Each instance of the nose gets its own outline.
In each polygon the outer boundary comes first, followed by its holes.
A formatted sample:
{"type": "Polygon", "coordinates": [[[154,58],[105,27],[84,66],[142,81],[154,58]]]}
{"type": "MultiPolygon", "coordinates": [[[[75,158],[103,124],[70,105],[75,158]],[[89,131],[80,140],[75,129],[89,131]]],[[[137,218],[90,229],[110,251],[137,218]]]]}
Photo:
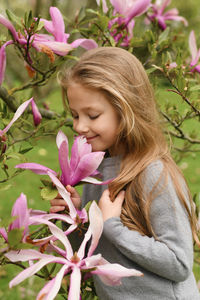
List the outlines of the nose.
{"type": "Polygon", "coordinates": [[[86,121],[80,118],[78,119],[74,119],[73,123],[73,127],[76,132],[80,135],[84,135],[89,131],[89,127],[86,121]]]}

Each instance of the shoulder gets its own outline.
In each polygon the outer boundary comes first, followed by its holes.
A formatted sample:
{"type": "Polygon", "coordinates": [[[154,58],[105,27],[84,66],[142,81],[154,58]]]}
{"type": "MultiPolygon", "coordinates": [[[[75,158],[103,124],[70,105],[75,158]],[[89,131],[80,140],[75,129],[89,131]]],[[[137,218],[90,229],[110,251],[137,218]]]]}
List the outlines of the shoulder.
{"type": "Polygon", "coordinates": [[[162,185],[166,182],[167,172],[167,171],[162,160],[156,160],[152,162],[144,169],[143,174],[143,181],[145,190],[150,192],[155,185],[162,185]]]}

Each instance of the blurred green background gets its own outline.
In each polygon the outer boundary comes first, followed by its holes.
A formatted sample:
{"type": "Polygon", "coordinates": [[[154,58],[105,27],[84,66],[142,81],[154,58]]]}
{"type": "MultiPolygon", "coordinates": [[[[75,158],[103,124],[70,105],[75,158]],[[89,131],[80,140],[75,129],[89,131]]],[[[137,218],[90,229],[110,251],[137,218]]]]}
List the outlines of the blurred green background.
{"type": "MultiPolygon", "coordinates": [[[[46,210],[50,209],[48,201],[41,200],[40,193],[40,188],[41,184],[40,180],[43,176],[36,175],[29,171],[25,171],[16,177],[4,184],[0,185],[0,217],[10,215],[11,207],[22,191],[27,197],[29,207],[37,209],[46,210]]],[[[32,9],[35,16],[39,14],[44,18],[49,18],[49,6],[57,6],[69,22],[74,19],[77,11],[83,5],[96,8],[96,0],[56,0],[52,1],[46,0],[22,0],[1,0],[0,10],[2,14],[5,9],[9,9],[19,16],[23,16],[25,11],[32,9]]],[[[30,300],[35,299],[38,292],[44,284],[44,282],[35,277],[33,277],[16,287],[9,290],[8,283],[21,269],[10,265],[0,267],[0,299],[5,300],[21,299],[30,300]]],[[[33,149],[26,154],[27,162],[35,162],[40,163],[54,170],[59,170],[58,155],[54,134],[37,140],[33,149]]],[[[187,180],[192,193],[200,197],[200,154],[195,152],[187,155],[179,164],[187,180]]],[[[181,15],[185,17],[189,22],[188,32],[193,28],[199,37],[200,35],[200,9],[199,0],[175,1],[172,0],[172,7],[178,8],[181,15]]],[[[48,104],[49,108],[58,112],[62,113],[62,107],[61,92],[57,83],[56,78],[53,78],[48,86],[35,91],[48,104]]],[[[12,49],[8,49],[8,57],[7,55],[8,68],[5,80],[9,88],[13,87],[13,79],[16,85],[25,80],[27,75],[22,69],[20,63],[18,65],[18,59],[12,49]]],[[[156,99],[160,105],[167,101],[170,103],[178,103],[180,110],[184,110],[184,105],[180,100],[178,96],[167,91],[168,87],[164,83],[159,85],[159,89],[156,92],[156,99]]],[[[61,128],[72,142],[73,133],[68,127],[61,128]]],[[[194,268],[196,279],[200,281],[200,275],[199,266],[195,265],[194,268]]],[[[26,93],[20,93],[16,96],[24,100],[28,99],[28,92],[26,93]]],[[[9,169],[20,161],[12,159],[9,169]]],[[[187,125],[190,130],[195,126],[191,120],[187,125]]],[[[4,33],[1,25],[0,30],[0,34],[4,33]]],[[[62,299],[59,295],[56,299],[62,299]]],[[[200,40],[197,41],[200,47],[200,40]]]]}

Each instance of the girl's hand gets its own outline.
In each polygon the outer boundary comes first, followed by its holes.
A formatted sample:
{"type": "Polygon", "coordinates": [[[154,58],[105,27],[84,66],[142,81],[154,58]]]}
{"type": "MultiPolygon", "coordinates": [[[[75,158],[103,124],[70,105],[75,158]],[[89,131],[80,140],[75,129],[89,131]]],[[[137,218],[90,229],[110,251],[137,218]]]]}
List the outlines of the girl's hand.
{"type": "MultiPolygon", "coordinates": [[[[56,213],[62,211],[66,208],[68,207],[67,204],[59,194],[58,194],[56,198],[52,199],[50,202],[51,205],[50,209],[50,213],[56,213]]],[[[80,209],[81,205],[81,199],[78,193],[75,189],[75,188],[69,185],[68,184],[66,188],[69,193],[70,193],[72,202],[73,202],[74,206],[78,209],[80,209]]]]}
{"type": "Polygon", "coordinates": [[[103,193],[99,201],[99,206],[102,212],[104,222],[105,221],[110,218],[114,217],[118,217],[120,216],[123,202],[124,201],[125,191],[121,191],[112,203],[111,199],[110,201],[109,191],[107,188],[103,193]]]}

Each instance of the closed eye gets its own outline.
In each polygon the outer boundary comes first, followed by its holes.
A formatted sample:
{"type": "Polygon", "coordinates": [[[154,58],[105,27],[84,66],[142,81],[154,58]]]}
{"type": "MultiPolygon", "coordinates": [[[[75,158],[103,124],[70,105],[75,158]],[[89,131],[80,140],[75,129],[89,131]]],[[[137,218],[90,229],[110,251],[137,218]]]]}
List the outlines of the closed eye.
{"type": "Polygon", "coordinates": [[[92,120],[96,119],[101,115],[100,114],[93,116],[89,115],[89,118],[92,120]]]}

